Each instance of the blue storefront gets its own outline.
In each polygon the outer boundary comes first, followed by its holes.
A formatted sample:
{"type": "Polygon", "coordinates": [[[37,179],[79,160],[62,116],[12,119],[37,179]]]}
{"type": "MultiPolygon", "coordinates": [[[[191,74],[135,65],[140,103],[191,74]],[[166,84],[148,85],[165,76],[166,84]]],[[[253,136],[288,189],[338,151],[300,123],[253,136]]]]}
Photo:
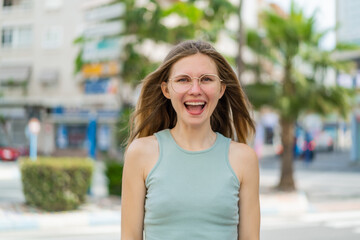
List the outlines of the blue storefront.
{"type": "Polygon", "coordinates": [[[75,109],[69,109],[58,107],[53,109],[52,116],[55,123],[55,144],[57,149],[80,150],[86,151],[89,157],[96,158],[98,151],[107,152],[116,149],[115,136],[115,124],[118,117],[119,111],[115,110],[97,110],[75,109]]]}

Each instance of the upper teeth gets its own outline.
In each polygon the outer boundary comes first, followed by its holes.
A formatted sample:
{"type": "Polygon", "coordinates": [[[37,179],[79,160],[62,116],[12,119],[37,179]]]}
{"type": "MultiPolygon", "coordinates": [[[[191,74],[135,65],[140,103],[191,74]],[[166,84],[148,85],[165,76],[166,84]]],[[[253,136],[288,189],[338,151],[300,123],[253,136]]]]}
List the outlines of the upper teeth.
{"type": "Polygon", "coordinates": [[[187,105],[203,105],[206,103],[202,102],[186,102],[187,105]]]}

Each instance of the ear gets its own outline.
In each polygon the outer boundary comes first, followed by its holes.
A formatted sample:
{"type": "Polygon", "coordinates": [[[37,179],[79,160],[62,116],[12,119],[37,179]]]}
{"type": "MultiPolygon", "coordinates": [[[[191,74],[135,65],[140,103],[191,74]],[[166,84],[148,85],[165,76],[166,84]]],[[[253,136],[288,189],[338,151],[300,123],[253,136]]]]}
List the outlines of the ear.
{"type": "Polygon", "coordinates": [[[221,99],[224,94],[226,89],[226,85],[225,84],[221,84],[221,87],[219,99],[221,99]]]}
{"type": "Polygon", "coordinates": [[[167,82],[162,82],[161,85],[161,89],[164,96],[168,99],[170,99],[170,95],[169,91],[168,84],[167,82]]]}

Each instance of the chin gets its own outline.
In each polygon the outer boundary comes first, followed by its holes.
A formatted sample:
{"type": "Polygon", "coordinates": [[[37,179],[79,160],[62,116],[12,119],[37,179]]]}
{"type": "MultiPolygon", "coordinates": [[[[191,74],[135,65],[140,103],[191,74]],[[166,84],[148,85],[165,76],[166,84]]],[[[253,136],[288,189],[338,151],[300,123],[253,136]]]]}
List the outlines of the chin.
{"type": "Polygon", "coordinates": [[[197,117],[192,117],[184,119],[183,118],[183,123],[185,123],[185,125],[193,126],[196,127],[201,127],[201,126],[206,124],[206,123],[211,120],[209,120],[204,118],[200,116],[195,116],[197,117]]]}

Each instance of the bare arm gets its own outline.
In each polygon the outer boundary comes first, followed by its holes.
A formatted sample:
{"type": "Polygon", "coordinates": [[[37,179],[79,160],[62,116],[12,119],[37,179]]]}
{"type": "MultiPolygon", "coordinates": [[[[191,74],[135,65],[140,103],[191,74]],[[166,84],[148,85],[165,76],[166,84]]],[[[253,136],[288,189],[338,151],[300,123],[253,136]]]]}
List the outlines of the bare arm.
{"type": "Polygon", "coordinates": [[[136,139],[129,147],[125,155],[125,160],[123,174],[122,192],[121,223],[121,240],[143,240],[143,229],[144,211],[145,197],[146,191],[143,174],[144,172],[144,165],[141,158],[141,152],[139,148],[142,145],[136,139]]]}
{"type": "Polygon", "coordinates": [[[239,236],[239,240],[259,240],[260,224],[260,215],[259,192],[259,168],[257,156],[253,150],[249,148],[250,150],[243,156],[246,163],[244,161],[245,166],[243,169],[241,185],[239,196],[240,198],[240,215],[239,236]]]}
{"type": "Polygon", "coordinates": [[[232,142],[230,150],[230,162],[239,178],[241,184],[239,194],[239,207],[240,211],[239,218],[239,227],[238,240],[259,240],[260,224],[260,214],[259,191],[259,166],[257,157],[253,149],[246,145],[232,142]]]}

